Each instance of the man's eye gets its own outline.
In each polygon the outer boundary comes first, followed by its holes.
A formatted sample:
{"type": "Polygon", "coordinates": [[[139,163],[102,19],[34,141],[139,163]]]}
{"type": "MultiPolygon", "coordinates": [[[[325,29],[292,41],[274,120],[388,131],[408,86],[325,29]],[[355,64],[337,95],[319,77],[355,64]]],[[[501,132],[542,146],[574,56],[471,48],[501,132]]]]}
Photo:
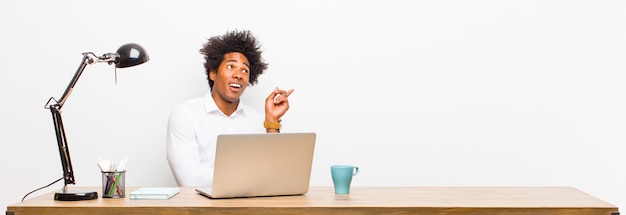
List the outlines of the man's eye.
{"type": "Polygon", "coordinates": [[[248,73],[248,70],[244,69],[241,71],[244,73],[248,73]]]}
{"type": "Polygon", "coordinates": [[[232,69],[232,67],[234,66],[230,65],[225,66],[228,68],[226,69],[232,69]]]}

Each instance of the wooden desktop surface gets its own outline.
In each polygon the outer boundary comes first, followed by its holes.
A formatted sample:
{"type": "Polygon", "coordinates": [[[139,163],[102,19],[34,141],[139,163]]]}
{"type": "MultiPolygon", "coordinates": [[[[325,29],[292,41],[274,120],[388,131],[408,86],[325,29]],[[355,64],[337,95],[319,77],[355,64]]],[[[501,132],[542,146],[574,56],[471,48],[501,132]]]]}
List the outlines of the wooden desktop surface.
{"type": "MultiPolygon", "coordinates": [[[[476,215],[480,214],[547,215],[565,214],[570,215],[619,215],[617,207],[572,187],[353,187],[348,199],[337,199],[331,187],[311,187],[307,194],[299,196],[290,196],[220,199],[210,199],[197,194],[193,187],[181,187],[181,192],[168,200],[131,200],[128,195],[139,187],[127,187],[126,199],[102,199],[79,201],[53,201],[54,192],[7,206],[6,215],[47,214],[86,214],[91,215],[132,214],[455,214],[476,215]]],[[[92,190],[102,189],[93,186],[92,190]]]]}

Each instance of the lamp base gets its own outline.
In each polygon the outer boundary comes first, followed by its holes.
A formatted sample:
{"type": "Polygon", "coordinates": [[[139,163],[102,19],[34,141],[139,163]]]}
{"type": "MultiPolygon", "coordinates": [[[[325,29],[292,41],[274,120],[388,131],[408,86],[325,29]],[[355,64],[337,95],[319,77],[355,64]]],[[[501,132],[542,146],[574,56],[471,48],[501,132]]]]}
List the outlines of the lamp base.
{"type": "Polygon", "coordinates": [[[86,192],[56,192],[54,198],[55,200],[64,201],[71,201],[90,200],[97,199],[98,197],[98,193],[94,191],[88,191],[86,192]]]}

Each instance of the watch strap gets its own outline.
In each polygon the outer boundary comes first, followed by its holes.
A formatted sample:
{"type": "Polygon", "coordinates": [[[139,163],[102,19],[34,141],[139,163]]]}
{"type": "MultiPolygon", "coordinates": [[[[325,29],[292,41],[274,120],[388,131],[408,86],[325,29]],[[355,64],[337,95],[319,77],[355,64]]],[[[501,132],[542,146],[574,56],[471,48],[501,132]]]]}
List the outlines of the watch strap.
{"type": "Polygon", "coordinates": [[[281,126],[280,122],[272,122],[264,121],[264,127],[268,129],[280,129],[281,127],[281,126]]]}

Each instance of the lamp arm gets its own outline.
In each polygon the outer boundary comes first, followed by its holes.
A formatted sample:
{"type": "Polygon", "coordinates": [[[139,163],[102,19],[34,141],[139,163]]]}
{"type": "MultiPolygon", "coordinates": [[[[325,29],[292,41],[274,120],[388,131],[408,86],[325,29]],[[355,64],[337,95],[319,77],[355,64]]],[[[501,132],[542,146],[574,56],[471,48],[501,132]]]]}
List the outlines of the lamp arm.
{"type": "Polygon", "coordinates": [[[52,115],[57,141],[62,166],[63,170],[64,188],[64,192],[67,192],[67,184],[75,184],[75,180],[74,176],[73,167],[71,161],[69,149],[62,120],[61,113],[61,109],[63,105],[71,93],[78,80],[82,74],[87,65],[93,63],[94,59],[90,56],[93,56],[93,53],[83,53],[83,57],[82,61],[75,74],[68,85],[64,93],[59,101],[58,101],[52,97],[49,99],[45,107],[46,109],[50,109],[52,115]],[[54,99],[55,103],[51,104],[54,99]]]}
{"type": "Polygon", "coordinates": [[[63,170],[64,188],[65,192],[68,184],[75,184],[73,168],[71,161],[69,149],[62,121],[61,112],[59,108],[61,106],[53,106],[50,108],[52,115],[53,121],[56,135],[61,162],[63,170]]]}
{"type": "Polygon", "coordinates": [[[83,57],[82,61],[73,77],[67,87],[60,99],[56,104],[59,108],[57,109],[61,109],[63,105],[71,93],[72,93],[73,89],[81,75],[84,70],[88,64],[90,64],[94,62],[93,58],[88,55],[93,55],[93,53],[83,53],[83,57]]]}

